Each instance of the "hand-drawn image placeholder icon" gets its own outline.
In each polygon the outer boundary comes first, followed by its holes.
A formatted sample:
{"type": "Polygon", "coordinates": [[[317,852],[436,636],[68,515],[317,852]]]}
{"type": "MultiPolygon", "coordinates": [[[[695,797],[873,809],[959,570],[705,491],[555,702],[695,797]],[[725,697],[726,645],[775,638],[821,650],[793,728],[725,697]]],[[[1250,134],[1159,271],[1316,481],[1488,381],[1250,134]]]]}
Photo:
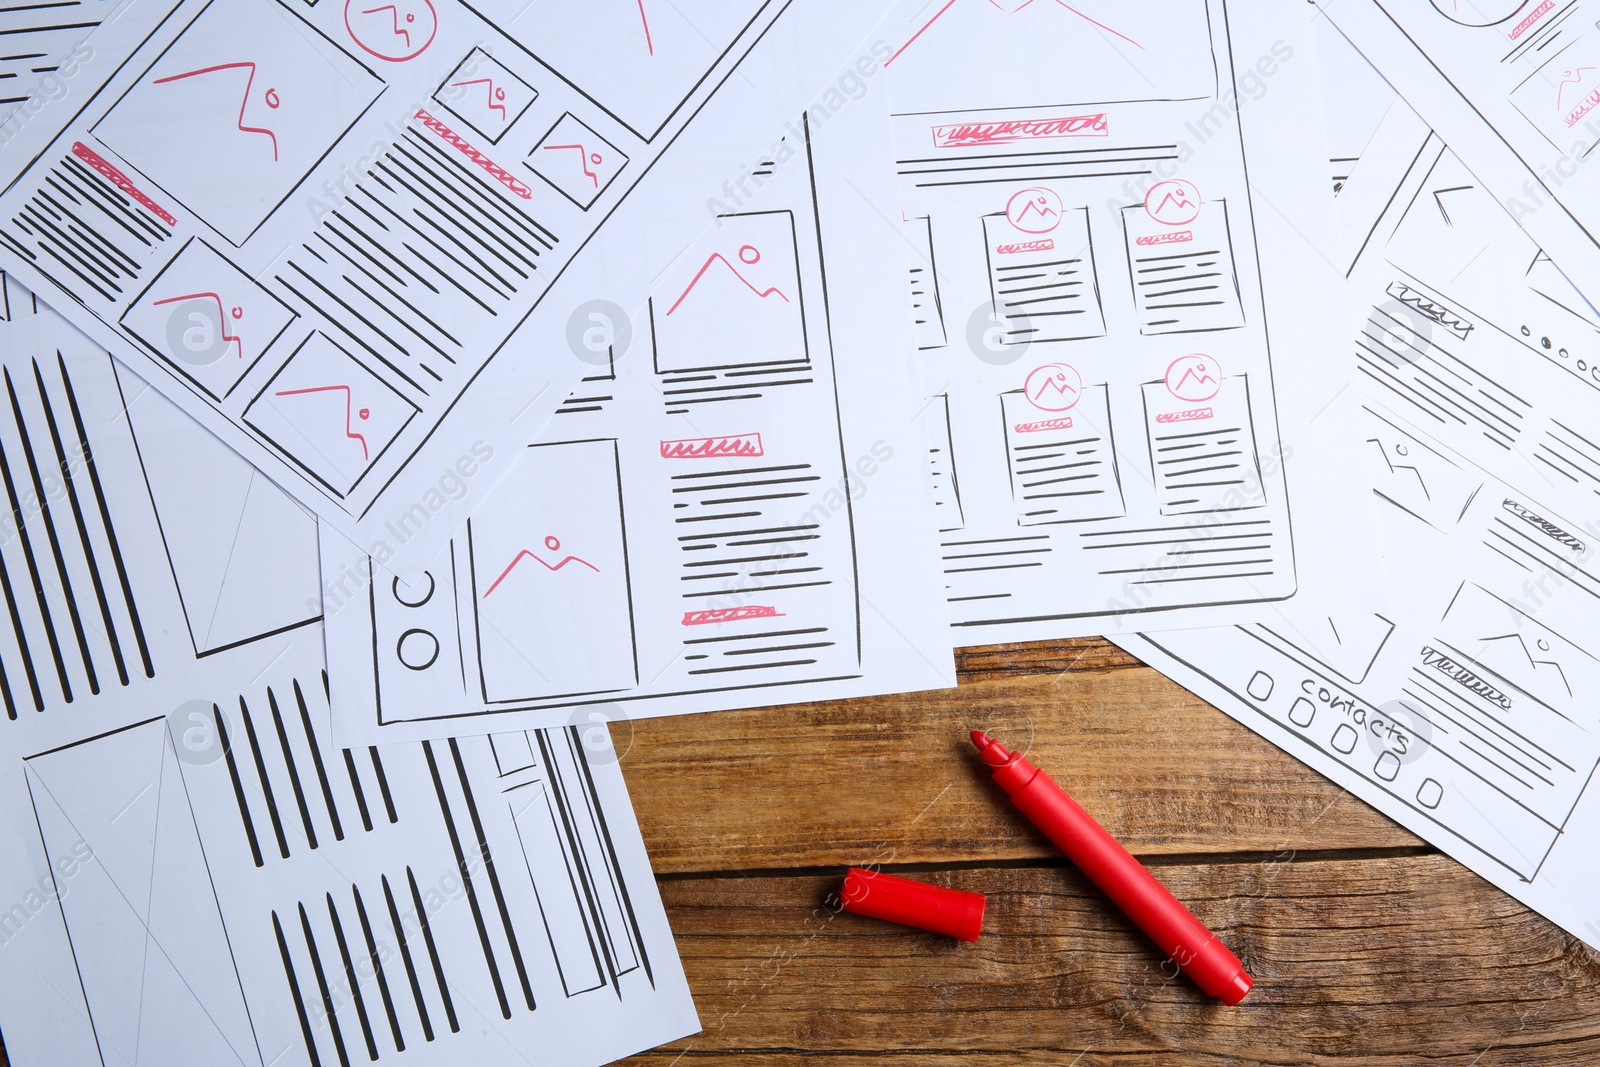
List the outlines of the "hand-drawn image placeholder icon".
{"type": "Polygon", "coordinates": [[[291,12],[268,0],[219,0],[206,8],[94,127],[94,135],[129,164],[236,246],[242,245],[376,99],[384,84],[291,12]]]}
{"type": "Polygon", "coordinates": [[[534,445],[488,501],[469,519],[468,538],[472,580],[470,609],[476,625],[476,645],[486,702],[526,700],[626,689],[637,683],[636,654],[616,443],[608,439],[534,445]]]}
{"type": "Polygon", "coordinates": [[[625,155],[571,114],[566,113],[532,151],[524,162],[527,167],[585,211],[592,205],[629,161],[625,155]]]}
{"type": "Polygon", "coordinates": [[[663,278],[649,302],[655,349],[655,368],[658,373],[771,365],[809,360],[797,263],[798,254],[792,213],[783,211],[722,216],[712,234],[663,278]]]}
{"type": "Polygon", "coordinates": [[[415,406],[320,332],[312,334],[253,399],[243,414],[244,422],[338,497],[349,492],[418,411],[415,406]]]}
{"type": "Polygon", "coordinates": [[[482,49],[474,48],[444,80],[433,94],[434,100],[494,145],[522,115],[538,96],[537,92],[482,49]]]}
{"type": "Polygon", "coordinates": [[[297,314],[203,241],[192,237],[128,308],[119,321],[123,328],[216,402],[226,397],[285,331],[297,314]]]}
{"type": "Polygon", "coordinates": [[[1029,403],[1040,410],[1051,412],[1067,411],[1076,405],[1082,394],[1083,384],[1078,371],[1070,365],[1063,363],[1048,363],[1040,366],[1031,371],[1024,384],[1024,393],[1029,403]]]}
{"type": "Polygon", "coordinates": [[[1581,37],[1550,57],[1510,93],[1511,101],[1554,147],[1563,152],[1571,151],[1575,141],[1582,146],[1592,146],[1597,139],[1590,122],[1600,111],[1600,42],[1592,31],[1588,36],[1581,37]]]}
{"type": "Polygon", "coordinates": [[[368,54],[388,62],[401,63],[416,58],[432,43],[438,28],[437,13],[429,0],[346,0],[344,14],[346,29],[357,45],[368,54]]]}

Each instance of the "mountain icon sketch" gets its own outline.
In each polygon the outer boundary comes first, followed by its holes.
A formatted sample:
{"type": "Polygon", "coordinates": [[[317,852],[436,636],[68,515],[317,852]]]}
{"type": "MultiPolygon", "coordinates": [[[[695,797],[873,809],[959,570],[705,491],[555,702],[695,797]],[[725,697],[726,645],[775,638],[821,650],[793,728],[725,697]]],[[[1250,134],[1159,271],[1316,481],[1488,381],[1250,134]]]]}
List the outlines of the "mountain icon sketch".
{"type": "Polygon", "coordinates": [[[1563,77],[1558,86],[1557,110],[1565,110],[1565,93],[1567,86],[1572,85],[1582,86],[1584,82],[1586,73],[1592,72],[1595,68],[1591,67],[1578,67],[1574,70],[1567,70],[1563,72],[1563,77]]]}
{"type": "Polygon", "coordinates": [[[1065,363],[1051,363],[1039,366],[1029,373],[1023,387],[1024,395],[1033,406],[1043,411],[1056,412],[1066,411],[1077,405],[1082,393],[1082,379],[1076,369],[1065,363]]]}
{"type": "MultiPolygon", "coordinates": [[[[1513,633],[1481,638],[1482,643],[1486,645],[1496,642],[1515,642],[1531,669],[1540,674],[1540,667],[1553,668],[1569,696],[1573,696],[1573,690],[1559,662],[1553,659],[1537,659],[1529,648],[1526,639],[1519,633],[1513,633]]],[[[1547,653],[1551,652],[1549,642],[1542,639],[1536,639],[1535,646],[1540,652],[1547,653]]]]}
{"type": "MultiPolygon", "coordinates": [[[[1366,443],[1375,445],[1392,475],[1404,470],[1410,472],[1414,477],[1425,498],[1431,501],[1431,494],[1428,489],[1427,483],[1418,467],[1411,465],[1395,463],[1389,456],[1388,450],[1379,438],[1369,438],[1366,443]]],[[[1394,447],[1395,454],[1404,457],[1408,457],[1409,453],[1405,445],[1397,443],[1394,447]]]]}
{"type": "Polygon", "coordinates": [[[1175,398],[1188,403],[1198,403],[1209,400],[1219,392],[1221,371],[1212,357],[1200,354],[1191,354],[1177,358],[1168,366],[1165,376],[1165,383],[1169,391],[1175,398]]]}
{"type": "MultiPolygon", "coordinates": [[[[227,320],[229,316],[225,313],[220,295],[213,292],[202,292],[172,297],[152,302],[152,306],[161,306],[198,299],[203,300],[208,299],[216,304],[220,333],[224,342],[237,345],[239,358],[243,359],[243,348],[240,336],[227,333],[227,320]]],[[[243,314],[243,307],[236,306],[230,309],[232,319],[239,320],[243,314]]]]}
{"type": "Polygon", "coordinates": [[[504,102],[506,95],[504,88],[495,86],[492,78],[483,78],[451,83],[452,88],[464,88],[474,85],[485,85],[487,96],[486,105],[488,109],[498,111],[503,122],[507,116],[507,110],[504,102]]]}
{"type": "MultiPolygon", "coordinates": [[[[245,126],[244,115],[250,101],[251,89],[258,70],[254,62],[246,61],[215,65],[156,79],[151,84],[162,85],[229,70],[242,69],[249,71],[247,78],[236,123],[237,129],[241,132],[265,135],[271,140],[274,162],[279,160],[278,143],[274,131],[264,127],[245,126]]],[[[262,96],[269,109],[276,110],[282,103],[275,88],[268,88],[262,96]]]]}
{"type": "Polygon", "coordinates": [[[1029,187],[1014,193],[1007,202],[1005,212],[1006,218],[1013,227],[1025,233],[1042,234],[1055,230],[1062,220],[1062,204],[1059,196],[1051,189],[1044,187],[1029,187]]]}
{"type": "MultiPolygon", "coordinates": [[[[522,549],[504,569],[486,591],[483,595],[485,599],[497,589],[524,559],[531,559],[552,573],[559,572],[568,566],[575,564],[586,567],[598,574],[600,569],[580,557],[568,554],[553,564],[528,549],[522,549]]],[[[547,536],[544,540],[544,547],[552,554],[561,551],[561,542],[555,536],[547,536]]]]}
{"type": "MultiPolygon", "coordinates": [[[[764,290],[751,283],[736,267],[719,252],[709,256],[691,281],[667,311],[668,316],[673,314],[713,267],[719,263],[741,283],[759,298],[764,299],[777,296],[786,303],[790,302],[788,297],[775,286],[764,290]]],[[[762,257],[760,251],[752,245],[746,244],[739,249],[738,257],[743,264],[750,266],[758,264],[762,257]]]]}
{"type": "MultiPolygon", "coordinates": [[[[377,14],[386,11],[390,12],[392,21],[393,35],[401,37],[405,40],[407,48],[410,48],[412,43],[409,31],[401,26],[399,12],[397,6],[391,4],[362,10],[360,14],[367,15],[377,14]]],[[[415,23],[415,13],[407,13],[404,17],[406,23],[415,23]]]]}
{"type": "MultiPolygon", "coordinates": [[[[345,436],[360,443],[364,459],[370,459],[367,442],[364,436],[354,431],[351,419],[353,400],[352,392],[348,385],[332,385],[279,391],[274,396],[283,397],[342,391],[345,395],[345,436]]],[[[370,418],[370,408],[362,408],[354,414],[364,421],[370,418]]]]}
{"type": "Polygon", "coordinates": [[[1144,206],[1148,215],[1157,222],[1169,226],[1187,225],[1195,220],[1201,211],[1202,201],[1198,189],[1191,183],[1182,179],[1170,179],[1158,182],[1149,189],[1145,195],[1144,206]]]}
{"type": "Polygon", "coordinates": [[[546,151],[576,150],[579,154],[580,166],[585,176],[589,178],[598,190],[600,183],[597,173],[588,169],[591,163],[596,166],[603,165],[603,156],[597,152],[590,153],[582,144],[569,144],[567,145],[548,145],[544,147],[546,151]]]}

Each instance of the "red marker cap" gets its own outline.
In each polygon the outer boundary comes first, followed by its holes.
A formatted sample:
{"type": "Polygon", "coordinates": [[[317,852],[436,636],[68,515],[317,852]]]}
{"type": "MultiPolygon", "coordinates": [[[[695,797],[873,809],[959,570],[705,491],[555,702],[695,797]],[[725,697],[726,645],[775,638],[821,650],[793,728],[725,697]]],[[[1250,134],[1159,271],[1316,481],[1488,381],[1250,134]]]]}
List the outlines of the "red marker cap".
{"type": "Polygon", "coordinates": [[[981,932],[986,900],[984,894],[950,889],[883,873],[850,868],[842,892],[843,908],[850,912],[944,934],[969,942],[977,940],[981,932]]]}

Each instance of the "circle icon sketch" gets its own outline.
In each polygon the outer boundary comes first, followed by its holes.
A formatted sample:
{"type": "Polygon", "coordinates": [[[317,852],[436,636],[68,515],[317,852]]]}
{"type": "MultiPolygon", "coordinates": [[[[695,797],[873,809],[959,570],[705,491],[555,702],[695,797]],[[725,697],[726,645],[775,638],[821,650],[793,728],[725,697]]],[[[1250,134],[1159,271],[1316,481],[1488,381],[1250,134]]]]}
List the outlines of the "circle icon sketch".
{"type": "Polygon", "coordinates": [[[1166,226],[1180,226],[1189,224],[1197,218],[1201,208],[1201,198],[1198,190],[1192,183],[1182,179],[1170,179],[1155,183],[1147,193],[1144,202],[1145,209],[1152,219],[1166,226]]]}
{"type": "Polygon", "coordinates": [[[1069,410],[1077,404],[1082,392],[1082,379],[1074,367],[1063,363],[1048,363],[1035,368],[1029,375],[1024,385],[1025,396],[1034,407],[1044,411],[1059,412],[1069,410]]]}
{"type": "Polygon", "coordinates": [[[1165,382],[1170,393],[1178,399],[1190,403],[1197,403],[1211,400],[1220,390],[1221,371],[1215,359],[1206,354],[1191,354],[1180,357],[1172,362],[1166,371],[1165,382]]]}
{"type": "Polygon", "coordinates": [[[437,661],[441,649],[437,637],[430,632],[419,628],[410,628],[402,633],[396,643],[396,656],[402,665],[414,671],[425,671],[437,661]]]}
{"type": "Polygon", "coordinates": [[[1016,192],[1008,202],[1005,215],[1013,227],[1024,233],[1041,234],[1052,232],[1061,223],[1062,205],[1060,198],[1053,190],[1043,187],[1029,187],[1016,192]]]}
{"type": "Polygon", "coordinates": [[[380,0],[347,0],[344,11],[345,26],[356,44],[370,55],[389,62],[404,62],[416,58],[431,44],[438,30],[437,16],[430,0],[395,0],[391,3],[384,3],[380,0]]]}
{"type": "Polygon", "coordinates": [[[1433,5],[1438,12],[1451,21],[1468,27],[1488,27],[1507,21],[1529,4],[1531,0],[1432,0],[1433,5]]]}

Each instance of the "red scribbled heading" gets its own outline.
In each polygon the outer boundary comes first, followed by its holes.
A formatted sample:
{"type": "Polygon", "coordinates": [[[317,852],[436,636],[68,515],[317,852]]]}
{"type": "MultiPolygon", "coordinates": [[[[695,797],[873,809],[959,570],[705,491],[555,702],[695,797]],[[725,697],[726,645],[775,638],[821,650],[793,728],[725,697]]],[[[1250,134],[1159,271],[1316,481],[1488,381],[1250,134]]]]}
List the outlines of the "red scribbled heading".
{"type": "Polygon", "coordinates": [[[122,192],[133,198],[163,221],[169,226],[176,226],[176,218],[136,187],[129,178],[97,153],[81,142],[74,142],[71,149],[72,154],[77,157],[113,184],[122,192]]]}
{"type": "Polygon", "coordinates": [[[758,457],[765,454],[759,432],[715,437],[674,440],[664,440],[660,442],[660,456],[665,459],[694,459],[732,456],[737,457],[758,457]]]}
{"type": "Polygon", "coordinates": [[[456,149],[510,191],[522,199],[532,199],[531,189],[487,157],[443,123],[423,109],[418,109],[413,117],[422,122],[425,127],[456,149]]]}
{"type": "Polygon", "coordinates": [[[1090,114],[1043,119],[1009,120],[936,126],[931,129],[936,148],[948,148],[1015,143],[1019,141],[1073,137],[1103,137],[1109,134],[1105,113],[1090,114]]]}
{"type": "Polygon", "coordinates": [[[1014,424],[1013,429],[1018,434],[1042,432],[1060,429],[1071,429],[1074,425],[1072,417],[1063,417],[1031,422],[1022,422],[1014,424]]]}
{"type": "Polygon", "coordinates": [[[1025,242],[1001,244],[996,247],[996,253],[1001,255],[1018,254],[1030,252],[1053,250],[1055,246],[1052,239],[1046,238],[1038,240],[1025,242]]]}
{"type": "Polygon", "coordinates": [[[1156,414],[1156,423],[1165,424],[1208,419],[1213,417],[1213,409],[1209,407],[1188,409],[1171,412],[1164,412],[1156,414]]]}
{"type": "Polygon", "coordinates": [[[1553,0],[1545,0],[1524,18],[1507,34],[1508,40],[1516,41],[1530,28],[1554,8],[1553,0]]]}
{"type": "Polygon", "coordinates": [[[714,609],[686,612],[681,623],[686,626],[704,625],[734,621],[784,617],[776,608],[769,606],[752,605],[747,607],[714,609]]]}
{"type": "Polygon", "coordinates": [[[1183,230],[1173,232],[1141,236],[1136,238],[1136,246],[1147,246],[1189,242],[1193,240],[1192,230],[1183,230]]]}

